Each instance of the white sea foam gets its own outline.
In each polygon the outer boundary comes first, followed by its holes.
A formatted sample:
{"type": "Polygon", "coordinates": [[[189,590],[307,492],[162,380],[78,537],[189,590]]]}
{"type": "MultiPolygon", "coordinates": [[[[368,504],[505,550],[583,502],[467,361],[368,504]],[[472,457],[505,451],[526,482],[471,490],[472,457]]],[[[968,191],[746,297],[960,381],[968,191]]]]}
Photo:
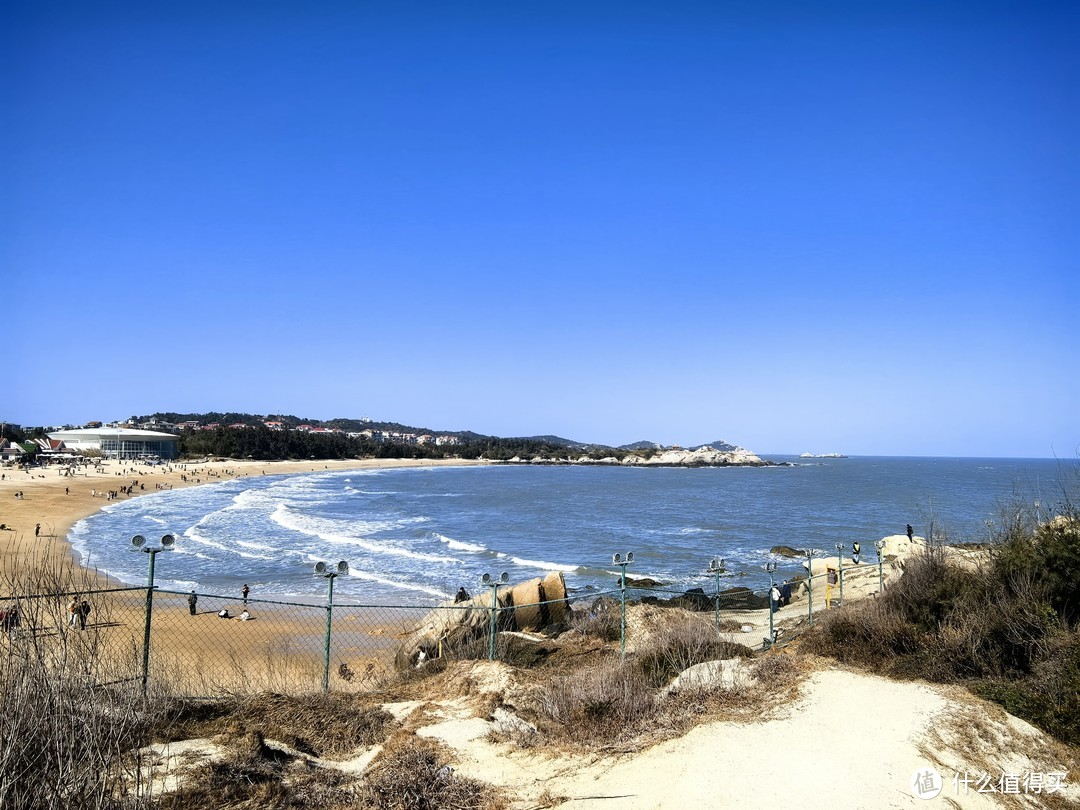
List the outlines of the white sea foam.
{"type": "Polygon", "coordinates": [[[198,531],[199,524],[186,529],[183,535],[193,542],[230,554],[234,554],[241,557],[249,559],[256,559],[271,560],[276,558],[272,555],[248,553],[237,548],[237,543],[227,545],[205,536],[198,531]]]}
{"type": "Polygon", "coordinates": [[[385,577],[365,571],[361,570],[350,569],[349,577],[422,593],[435,596],[441,599],[449,599],[448,594],[440,590],[416,583],[406,582],[385,577]]]}
{"type": "Polygon", "coordinates": [[[543,561],[532,560],[521,558],[498,552],[497,556],[501,558],[506,558],[515,564],[524,567],[530,567],[550,571],[556,570],[566,572],[576,572],[582,567],[578,565],[569,565],[543,561]]]}
{"type": "MultiPolygon", "coordinates": [[[[323,541],[339,545],[348,545],[362,548],[375,554],[385,554],[437,563],[458,563],[455,558],[418,552],[392,545],[388,541],[367,539],[354,533],[343,533],[340,522],[300,515],[283,504],[275,510],[271,517],[279,526],[309,536],[317,537],[323,541]]],[[[377,532],[393,530],[409,523],[424,522],[427,518],[408,518],[397,521],[356,521],[351,525],[358,526],[366,534],[373,534],[377,532]]]]}
{"type": "Polygon", "coordinates": [[[452,549],[477,553],[489,551],[486,547],[479,545],[457,540],[433,531],[432,536],[452,549]]]}

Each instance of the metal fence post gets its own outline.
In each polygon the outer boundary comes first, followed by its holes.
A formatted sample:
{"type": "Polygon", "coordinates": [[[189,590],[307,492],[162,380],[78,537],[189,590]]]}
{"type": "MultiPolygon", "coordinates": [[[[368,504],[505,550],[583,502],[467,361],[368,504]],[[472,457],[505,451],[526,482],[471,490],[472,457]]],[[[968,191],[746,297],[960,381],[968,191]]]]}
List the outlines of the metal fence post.
{"type": "Polygon", "coordinates": [[[709,571],[715,573],[715,585],[716,591],[714,597],[714,622],[716,631],[719,633],[720,589],[720,575],[724,570],[725,560],[722,558],[712,558],[709,563],[709,571]]]}
{"type": "Polygon", "coordinates": [[[337,576],[349,574],[349,563],[343,560],[338,562],[335,568],[330,568],[324,561],[317,562],[314,566],[314,575],[328,579],[328,591],[326,608],[326,624],[324,642],[324,669],[322,681],[322,691],[327,694],[329,687],[329,675],[331,644],[332,614],[334,581],[337,576]]]}
{"type": "Polygon", "coordinates": [[[846,546],[842,543],[837,543],[836,546],[838,553],[839,585],[839,599],[841,609],[844,605],[843,586],[843,553],[846,546]]]}
{"type": "Polygon", "coordinates": [[[626,633],[626,566],[634,561],[634,552],[627,552],[624,556],[617,553],[612,556],[612,563],[621,567],[620,582],[621,622],[621,642],[620,646],[622,659],[625,660],[626,633]]]}
{"type": "Polygon", "coordinates": [[[136,535],[131,538],[132,550],[147,553],[149,557],[148,575],[146,601],[144,620],[144,630],[142,668],[142,691],[146,691],[148,684],[149,661],[154,585],[154,574],[156,553],[171,550],[176,542],[173,534],[164,534],[161,539],[159,547],[146,546],[146,538],[142,535],[136,535]]]}
{"type": "Polygon", "coordinates": [[[326,623],[324,645],[324,669],[322,683],[322,692],[328,693],[331,644],[333,593],[335,576],[332,575],[327,577],[328,581],[328,592],[326,610],[326,623]]]}
{"type": "Polygon", "coordinates": [[[497,599],[497,590],[500,583],[504,584],[509,582],[509,576],[507,572],[502,572],[497,578],[488,573],[483,574],[481,580],[483,584],[491,588],[492,598],[490,613],[489,638],[489,660],[494,660],[495,656],[495,647],[496,625],[498,604],[497,599]]]}
{"type": "Polygon", "coordinates": [[[813,550],[809,549],[805,551],[806,559],[805,564],[807,572],[808,617],[808,624],[812,625],[813,621],[812,602],[812,564],[813,550]]]}
{"type": "Polygon", "coordinates": [[[151,632],[154,585],[154,574],[156,554],[160,549],[145,549],[149,555],[149,564],[144,623],[144,636],[142,666],[142,690],[146,691],[148,683],[149,656],[151,632]]]}

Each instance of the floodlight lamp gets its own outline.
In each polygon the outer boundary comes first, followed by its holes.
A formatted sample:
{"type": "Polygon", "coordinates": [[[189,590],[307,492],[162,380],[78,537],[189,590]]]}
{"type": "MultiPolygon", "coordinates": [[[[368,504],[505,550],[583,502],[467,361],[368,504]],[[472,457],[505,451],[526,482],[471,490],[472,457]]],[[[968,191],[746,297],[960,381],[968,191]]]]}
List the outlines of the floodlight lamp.
{"type": "Polygon", "coordinates": [[[612,556],[612,563],[618,565],[623,563],[622,554],[617,553],[612,556]]]}
{"type": "Polygon", "coordinates": [[[319,561],[314,566],[314,573],[317,575],[324,575],[327,570],[327,566],[325,562],[319,561]]]}
{"type": "Polygon", "coordinates": [[[145,537],[141,535],[136,535],[131,538],[131,543],[134,548],[141,548],[145,543],[145,537]]]}
{"type": "Polygon", "coordinates": [[[634,553],[632,552],[628,552],[626,556],[626,562],[629,563],[633,563],[634,561],[634,553]]]}
{"type": "Polygon", "coordinates": [[[484,573],[482,576],[482,584],[491,584],[492,578],[489,573],[484,573]]]}
{"type": "Polygon", "coordinates": [[[162,536],[161,540],[161,544],[162,548],[170,548],[174,546],[175,542],[175,536],[170,533],[162,536]]]}
{"type": "Polygon", "coordinates": [[[835,547],[839,552],[845,548],[845,544],[843,543],[837,543],[836,542],[835,547]]]}
{"type": "Polygon", "coordinates": [[[502,572],[500,576],[500,582],[503,583],[507,583],[509,580],[509,576],[507,572],[502,572]]]}
{"type": "Polygon", "coordinates": [[[767,562],[765,567],[767,572],[775,572],[777,569],[777,562],[767,562]]]}
{"type": "Polygon", "coordinates": [[[875,541],[875,546],[879,551],[883,549],[885,545],[885,544],[884,540],[877,540],[879,541],[875,541]]]}
{"type": "Polygon", "coordinates": [[[344,575],[348,573],[349,569],[349,565],[347,561],[339,561],[336,567],[336,570],[339,575],[344,575]]]}

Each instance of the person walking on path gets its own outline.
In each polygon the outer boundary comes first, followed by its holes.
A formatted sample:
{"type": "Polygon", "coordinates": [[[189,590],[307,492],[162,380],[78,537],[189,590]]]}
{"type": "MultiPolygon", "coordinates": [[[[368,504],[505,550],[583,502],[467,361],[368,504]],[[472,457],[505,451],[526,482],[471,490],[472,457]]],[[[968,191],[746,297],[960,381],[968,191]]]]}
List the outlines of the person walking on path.
{"type": "Polygon", "coordinates": [[[249,592],[250,590],[248,584],[244,583],[242,590],[243,603],[246,605],[248,600],[249,592]]]}
{"type": "Polygon", "coordinates": [[[71,627],[75,629],[80,613],[80,608],[77,596],[73,597],[68,604],[69,622],[71,627]]]}
{"type": "Polygon", "coordinates": [[[79,607],[79,621],[81,630],[85,630],[87,620],[91,611],[91,607],[88,601],[83,599],[79,607]]]}
{"type": "Polygon", "coordinates": [[[192,590],[187,599],[190,615],[195,616],[197,612],[196,610],[197,600],[197,596],[194,590],[192,590]]]}

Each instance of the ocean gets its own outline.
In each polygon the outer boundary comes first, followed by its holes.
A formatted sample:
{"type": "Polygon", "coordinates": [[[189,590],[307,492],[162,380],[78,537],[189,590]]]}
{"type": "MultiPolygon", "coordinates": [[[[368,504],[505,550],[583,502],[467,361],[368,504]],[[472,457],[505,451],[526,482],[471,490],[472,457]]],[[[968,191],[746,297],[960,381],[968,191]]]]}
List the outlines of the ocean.
{"type": "Polygon", "coordinates": [[[133,586],[146,582],[146,555],[131,551],[130,537],[139,533],[154,542],[167,532],[178,538],[173,552],[157,555],[156,582],[160,588],[232,595],[246,582],[256,597],[318,601],[325,593],[325,581],[312,575],[313,563],[347,561],[351,572],[335,582],[336,596],[362,604],[428,604],[451,597],[460,586],[474,593],[482,589],[481,575],[507,572],[512,583],[559,569],[573,595],[612,589],[618,576],[611,555],[635,552],[627,574],[655,579],[677,590],[711,585],[705,572],[711,557],[724,557],[731,584],[765,588],[764,563],[777,561],[779,577],[799,572],[799,562],[770,554],[772,546],[783,545],[835,554],[835,543],[861,542],[864,561],[875,561],[873,541],[904,532],[908,522],[924,537],[930,530],[954,543],[986,541],[992,522],[1019,509],[1051,509],[1078,492],[1077,464],[1052,460],[860,457],[812,460],[772,456],[791,466],[655,469],[584,466],[480,466],[322,472],[295,475],[248,477],[181,490],[156,492],[113,504],[74,526],[70,538],[83,563],[133,586]]]}

